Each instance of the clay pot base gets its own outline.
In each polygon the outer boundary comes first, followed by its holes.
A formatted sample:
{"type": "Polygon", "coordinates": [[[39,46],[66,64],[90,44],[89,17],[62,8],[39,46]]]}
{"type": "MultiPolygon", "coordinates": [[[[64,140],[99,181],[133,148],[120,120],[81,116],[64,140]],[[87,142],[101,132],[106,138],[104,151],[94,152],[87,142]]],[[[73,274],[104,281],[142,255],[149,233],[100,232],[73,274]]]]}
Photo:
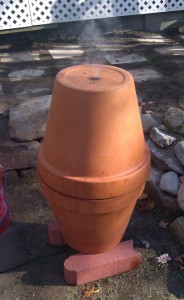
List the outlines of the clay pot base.
{"type": "MultiPolygon", "coordinates": [[[[84,254],[80,253],[72,255],[64,261],[64,277],[67,283],[74,285],[78,285],[88,283],[97,280],[129,271],[137,269],[139,267],[141,254],[133,249],[133,240],[129,240],[124,242],[120,242],[118,246],[112,250],[104,253],[96,254],[84,254]]],[[[56,221],[48,224],[48,231],[49,243],[54,246],[61,246],[66,244],[63,237],[59,226],[56,221]]]]}

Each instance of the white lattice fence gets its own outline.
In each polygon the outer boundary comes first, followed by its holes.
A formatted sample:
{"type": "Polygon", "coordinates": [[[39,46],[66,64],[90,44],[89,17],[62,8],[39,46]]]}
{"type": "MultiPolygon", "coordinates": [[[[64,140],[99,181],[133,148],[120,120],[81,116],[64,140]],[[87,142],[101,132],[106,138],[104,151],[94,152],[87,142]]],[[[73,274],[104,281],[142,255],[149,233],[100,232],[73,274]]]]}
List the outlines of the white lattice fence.
{"type": "Polygon", "coordinates": [[[173,11],[184,10],[184,0],[0,0],[0,30],[12,28],[23,27],[53,23],[75,21],[80,20],[95,19],[131,15],[144,14],[173,11]]]}
{"type": "Polygon", "coordinates": [[[24,27],[32,26],[30,11],[29,4],[28,0],[0,0],[0,30],[17,28],[24,27]]]}
{"type": "Polygon", "coordinates": [[[184,0],[40,0],[30,0],[32,21],[34,25],[42,24],[44,23],[63,22],[80,20],[95,19],[128,15],[145,14],[160,12],[175,11],[184,9],[184,0]]]}

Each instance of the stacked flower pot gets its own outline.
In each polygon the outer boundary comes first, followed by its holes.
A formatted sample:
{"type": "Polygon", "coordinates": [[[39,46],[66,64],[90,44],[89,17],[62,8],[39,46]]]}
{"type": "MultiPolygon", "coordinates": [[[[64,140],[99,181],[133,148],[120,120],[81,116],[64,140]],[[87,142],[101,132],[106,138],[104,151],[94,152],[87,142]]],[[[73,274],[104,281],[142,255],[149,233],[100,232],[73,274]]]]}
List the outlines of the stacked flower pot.
{"type": "Polygon", "coordinates": [[[144,188],[145,182],[149,174],[150,166],[150,155],[149,150],[144,140],[136,94],[132,75],[126,71],[112,66],[96,65],[83,65],[67,68],[58,73],[56,77],[44,141],[40,147],[38,155],[38,170],[42,191],[50,203],[55,216],[67,244],[73,248],[84,253],[101,253],[115,248],[122,238],[137,200],[144,188]]]}

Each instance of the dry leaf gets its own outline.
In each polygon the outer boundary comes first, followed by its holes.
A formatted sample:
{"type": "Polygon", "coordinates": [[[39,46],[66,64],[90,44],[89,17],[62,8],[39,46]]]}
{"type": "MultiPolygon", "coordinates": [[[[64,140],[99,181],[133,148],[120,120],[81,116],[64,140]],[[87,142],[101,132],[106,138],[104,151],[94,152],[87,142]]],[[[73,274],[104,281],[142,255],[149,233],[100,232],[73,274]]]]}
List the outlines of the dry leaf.
{"type": "Polygon", "coordinates": [[[156,257],[155,261],[156,259],[156,262],[163,264],[165,264],[172,259],[171,258],[167,253],[166,253],[158,257],[156,257]]]}
{"type": "Polygon", "coordinates": [[[176,256],[175,261],[182,263],[180,264],[183,264],[183,260],[181,256],[177,257],[176,256]]]}
{"type": "Polygon", "coordinates": [[[142,243],[145,247],[147,250],[150,246],[150,243],[147,241],[141,241],[142,243]]]}
{"type": "Polygon", "coordinates": [[[137,199],[140,200],[147,199],[148,198],[148,194],[146,193],[142,193],[140,197],[137,199]]]}
{"type": "Polygon", "coordinates": [[[184,254],[181,255],[176,257],[175,260],[176,261],[180,263],[182,264],[180,266],[179,264],[180,270],[184,270],[184,254]]]}
{"type": "Polygon", "coordinates": [[[167,222],[163,220],[164,221],[160,221],[159,226],[161,228],[168,228],[168,222],[167,222]]]}
{"type": "Polygon", "coordinates": [[[151,212],[155,207],[155,202],[151,201],[153,200],[147,199],[145,200],[140,200],[139,205],[139,211],[144,212],[151,212]]]}
{"type": "Polygon", "coordinates": [[[99,289],[98,289],[93,286],[93,287],[90,288],[90,289],[83,292],[83,296],[81,297],[85,298],[90,299],[93,294],[98,293],[99,293],[99,289]]]}
{"type": "Polygon", "coordinates": [[[176,257],[175,260],[176,261],[182,263],[180,264],[184,264],[184,254],[181,255],[176,257]]]}

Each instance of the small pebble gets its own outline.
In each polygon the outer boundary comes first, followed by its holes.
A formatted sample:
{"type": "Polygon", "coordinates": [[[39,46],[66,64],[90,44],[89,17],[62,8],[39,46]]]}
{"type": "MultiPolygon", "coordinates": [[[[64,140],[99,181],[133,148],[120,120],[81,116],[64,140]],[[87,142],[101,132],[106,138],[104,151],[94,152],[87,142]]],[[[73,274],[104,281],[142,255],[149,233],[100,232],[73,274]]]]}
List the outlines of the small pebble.
{"type": "Polygon", "coordinates": [[[167,130],[166,129],[166,126],[162,124],[158,127],[158,128],[163,131],[167,130]]]}

